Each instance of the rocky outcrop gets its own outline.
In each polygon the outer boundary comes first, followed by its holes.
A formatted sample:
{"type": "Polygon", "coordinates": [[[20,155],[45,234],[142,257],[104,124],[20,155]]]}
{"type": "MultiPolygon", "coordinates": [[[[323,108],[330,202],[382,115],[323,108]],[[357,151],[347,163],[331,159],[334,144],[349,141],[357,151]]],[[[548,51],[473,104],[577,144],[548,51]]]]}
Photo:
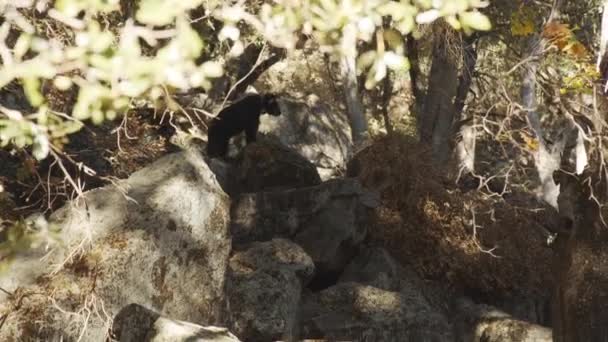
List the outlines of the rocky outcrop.
{"type": "Polygon", "coordinates": [[[481,304],[474,304],[470,300],[463,298],[456,300],[454,313],[455,329],[455,334],[458,338],[457,341],[489,342],[553,342],[551,329],[519,320],[515,319],[509,315],[493,307],[481,304]]]}
{"type": "Polygon", "coordinates": [[[229,319],[229,327],[242,339],[246,341],[270,341],[279,339],[284,336],[293,336],[297,324],[296,320],[302,288],[312,277],[314,270],[314,265],[310,257],[297,245],[287,240],[281,239],[275,239],[271,241],[253,243],[248,249],[235,253],[230,260],[229,279],[227,283],[227,291],[229,319]]]}
{"type": "Polygon", "coordinates": [[[183,152],[167,156],[116,185],[93,190],[54,214],[52,221],[61,227],[60,236],[63,241],[43,262],[38,261],[45,251],[40,248],[16,260],[8,274],[0,277],[0,286],[13,292],[0,307],[0,314],[9,313],[0,333],[0,340],[13,340],[17,337],[44,340],[70,340],[103,341],[111,334],[120,341],[256,341],[320,339],[358,341],[551,341],[551,330],[525,322],[486,306],[460,301],[449,312],[450,294],[444,287],[422,280],[410,266],[400,264],[385,250],[366,238],[372,223],[369,209],[379,206],[378,196],[362,187],[358,180],[350,178],[330,180],[320,184],[316,170],[288,152],[262,142],[248,146],[236,165],[213,159],[209,168],[198,152],[183,152]],[[235,194],[231,202],[218,183],[230,184],[235,194]]]}
{"type": "Polygon", "coordinates": [[[388,291],[356,283],[341,283],[317,293],[304,297],[301,316],[302,321],[301,334],[309,338],[322,338],[330,340],[373,341],[452,341],[451,328],[445,317],[432,308],[419,292],[403,291],[388,291]]]}
{"type": "MultiPolygon", "coordinates": [[[[286,56],[263,73],[255,85],[261,92],[281,93],[282,115],[275,118],[261,117],[260,131],[276,137],[285,145],[295,150],[315,165],[324,181],[340,175],[351,152],[351,132],[339,78],[332,63],[314,40],[308,39],[300,49],[292,51],[286,56]]],[[[367,108],[372,108],[371,103],[367,108]]]]}
{"type": "Polygon", "coordinates": [[[260,192],[238,196],[233,202],[231,231],[235,243],[243,243],[251,241],[266,241],[276,237],[291,238],[313,258],[319,274],[340,272],[354,255],[357,247],[363,240],[367,231],[367,219],[368,209],[377,205],[377,198],[371,193],[367,191],[354,179],[330,180],[317,186],[282,191],[260,192]]]}
{"type": "Polygon", "coordinates": [[[361,284],[368,285],[381,289],[389,291],[397,291],[400,285],[399,278],[402,274],[400,267],[396,261],[391,257],[387,251],[382,248],[366,248],[361,251],[348,265],[339,278],[339,282],[356,282],[361,284]]]}
{"type": "Polygon", "coordinates": [[[315,166],[309,161],[293,150],[288,148],[281,144],[270,139],[264,139],[263,142],[250,144],[246,146],[237,164],[237,179],[239,191],[245,193],[274,190],[279,189],[290,189],[317,185],[321,183],[321,180],[315,166]]]}
{"type": "MultiPolygon", "coordinates": [[[[325,182],[317,186],[293,189],[282,191],[273,191],[243,194],[234,199],[231,214],[232,219],[231,232],[235,243],[270,240],[274,237],[282,237],[291,238],[302,232],[307,224],[311,228],[315,228],[311,222],[315,217],[318,221],[314,224],[318,227],[329,220],[342,221],[358,224],[365,215],[365,208],[370,208],[377,205],[377,197],[363,188],[356,179],[339,179],[325,182]],[[322,211],[330,206],[340,208],[340,213],[347,216],[331,216],[329,212],[325,212],[325,218],[317,218],[322,211]]],[[[359,230],[364,228],[352,226],[350,232],[359,240],[364,233],[359,230]]]]}
{"type": "MultiPolygon", "coordinates": [[[[19,310],[12,311],[11,316],[20,319],[8,319],[0,333],[0,341],[16,336],[45,340],[72,340],[101,341],[107,333],[109,319],[123,307],[131,303],[137,303],[164,313],[176,319],[205,324],[214,324],[221,321],[224,298],[224,282],[231,245],[228,228],[230,203],[199,153],[192,151],[168,155],[117,184],[89,191],[81,198],[67,205],[53,215],[52,222],[61,227],[60,236],[62,243],[40,262],[39,256],[47,253],[43,247],[13,262],[9,271],[0,275],[0,286],[12,292],[17,285],[24,287],[19,291],[28,297],[28,301],[21,301],[17,295],[12,299],[20,302],[19,310]]],[[[6,306],[15,304],[7,301],[6,306]]]]}
{"type": "Polygon", "coordinates": [[[238,338],[229,332],[226,328],[214,327],[213,326],[205,327],[188,322],[175,320],[161,315],[142,306],[135,304],[131,304],[122,309],[116,316],[113,321],[112,334],[115,339],[121,342],[239,342],[238,338]]]}
{"type": "Polygon", "coordinates": [[[335,111],[320,100],[319,96],[310,95],[301,99],[283,100],[283,112],[280,117],[272,118],[261,117],[260,131],[277,138],[285,145],[293,149],[310,161],[316,166],[322,179],[326,180],[334,176],[336,169],[343,169],[350,152],[350,127],[343,111],[335,111]]]}
{"type": "Polygon", "coordinates": [[[257,142],[244,146],[236,159],[211,158],[206,160],[224,191],[232,197],[242,193],[252,193],[271,190],[276,191],[317,185],[322,182],[314,165],[296,152],[269,138],[262,138],[257,142]]]}

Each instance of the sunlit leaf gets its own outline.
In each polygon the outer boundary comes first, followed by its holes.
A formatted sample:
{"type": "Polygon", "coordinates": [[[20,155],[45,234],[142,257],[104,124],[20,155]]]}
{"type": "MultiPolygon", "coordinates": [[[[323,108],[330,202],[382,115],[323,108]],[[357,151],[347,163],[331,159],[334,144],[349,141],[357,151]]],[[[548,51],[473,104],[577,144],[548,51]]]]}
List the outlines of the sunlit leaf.
{"type": "Polygon", "coordinates": [[[488,17],[477,11],[468,12],[460,13],[459,18],[460,16],[460,21],[464,26],[472,28],[476,30],[483,31],[490,30],[492,26],[488,17]]]}
{"type": "Polygon", "coordinates": [[[535,32],[535,20],[534,15],[528,6],[521,6],[519,10],[513,13],[511,17],[511,23],[510,27],[511,29],[511,33],[516,36],[526,36],[531,34],[535,32]]]}
{"type": "Polygon", "coordinates": [[[40,82],[38,78],[32,77],[28,77],[23,79],[23,84],[25,93],[31,105],[35,107],[40,106],[44,102],[44,98],[40,92],[40,82]]]}
{"type": "Polygon", "coordinates": [[[420,13],[416,16],[416,22],[420,24],[426,24],[430,23],[434,21],[440,17],[440,11],[436,9],[432,9],[427,11],[420,13]]]}
{"type": "Polygon", "coordinates": [[[408,70],[410,66],[409,62],[407,58],[403,56],[390,51],[389,51],[384,54],[383,60],[386,65],[391,69],[394,70],[408,70]]]}
{"type": "Polygon", "coordinates": [[[370,67],[374,62],[377,57],[377,52],[374,50],[370,50],[360,54],[357,60],[357,64],[356,66],[357,70],[361,71],[366,69],[370,67]]]}
{"type": "Polygon", "coordinates": [[[36,159],[41,160],[47,157],[47,156],[50,151],[50,144],[46,135],[40,133],[35,135],[33,140],[32,151],[33,155],[36,159]]]}
{"type": "Polygon", "coordinates": [[[223,68],[221,63],[213,61],[209,61],[202,64],[201,68],[206,77],[215,78],[219,77],[223,75],[223,68]]]}
{"type": "Polygon", "coordinates": [[[69,77],[61,76],[57,76],[53,81],[53,83],[59,90],[64,91],[68,90],[72,85],[72,81],[69,77]]]}
{"type": "Polygon", "coordinates": [[[17,60],[21,60],[26,53],[30,48],[30,47],[32,40],[32,36],[28,34],[25,33],[20,35],[15,44],[13,50],[14,58],[17,60]]]}
{"type": "Polygon", "coordinates": [[[175,4],[171,1],[161,0],[142,0],[139,4],[139,8],[136,14],[136,19],[143,23],[160,26],[170,24],[174,19],[177,13],[175,4]]]}

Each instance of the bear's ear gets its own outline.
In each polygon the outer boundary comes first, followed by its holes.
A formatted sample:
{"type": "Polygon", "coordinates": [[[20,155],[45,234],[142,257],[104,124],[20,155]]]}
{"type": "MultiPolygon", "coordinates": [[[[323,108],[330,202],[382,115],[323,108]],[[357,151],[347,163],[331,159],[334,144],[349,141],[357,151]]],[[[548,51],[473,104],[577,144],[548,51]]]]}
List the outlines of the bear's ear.
{"type": "Polygon", "coordinates": [[[264,111],[271,115],[276,116],[282,115],[281,114],[280,107],[278,101],[278,96],[274,94],[266,94],[262,96],[263,108],[264,106],[264,111]]]}

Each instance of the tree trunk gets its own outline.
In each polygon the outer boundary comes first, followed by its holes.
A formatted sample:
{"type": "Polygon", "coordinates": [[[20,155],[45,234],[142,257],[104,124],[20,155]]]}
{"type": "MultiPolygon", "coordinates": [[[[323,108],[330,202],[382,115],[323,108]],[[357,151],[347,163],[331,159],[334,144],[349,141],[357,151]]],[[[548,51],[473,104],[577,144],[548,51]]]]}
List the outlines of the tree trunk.
{"type": "Polygon", "coordinates": [[[393,134],[393,127],[391,121],[390,122],[389,108],[393,90],[393,83],[391,79],[391,72],[389,71],[385,77],[383,81],[382,94],[382,114],[387,132],[389,136],[393,134]]]}
{"type": "Polygon", "coordinates": [[[535,163],[540,182],[539,195],[543,200],[555,208],[557,208],[557,198],[559,194],[559,188],[555,183],[553,179],[553,172],[559,169],[561,158],[561,154],[564,148],[563,144],[556,144],[551,147],[548,146],[544,138],[541,124],[540,115],[537,109],[536,93],[537,71],[543,53],[545,42],[538,33],[533,36],[527,42],[527,52],[523,58],[530,60],[523,65],[521,96],[523,106],[526,113],[528,122],[538,141],[538,150],[534,153],[535,163]]]}
{"type": "Polygon", "coordinates": [[[356,47],[356,30],[354,26],[344,28],[343,49],[343,56],[341,57],[340,64],[343,91],[345,98],[346,108],[349,120],[354,151],[358,149],[368,137],[368,125],[364,109],[359,96],[356,69],[356,58],[357,54],[356,47]]]}
{"type": "Polygon", "coordinates": [[[455,110],[455,115],[458,120],[462,120],[461,116],[466,103],[466,99],[470,90],[478,56],[477,53],[476,44],[479,39],[479,34],[474,34],[463,39],[462,49],[463,57],[463,65],[462,72],[459,78],[456,97],[454,102],[455,110]]]}
{"type": "Polygon", "coordinates": [[[557,256],[555,264],[556,284],[553,303],[553,334],[555,342],[608,341],[608,228],[602,223],[598,204],[592,196],[591,188],[587,180],[595,178],[595,173],[578,177],[559,171],[556,175],[561,188],[559,199],[559,207],[560,215],[565,215],[572,224],[570,232],[558,237],[556,244],[557,256]]]}
{"type": "Polygon", "coordinates": [[[448,160],[451,152],[450,143],[451,134],[454,117],[454,106],[452,101],[455,96],[458,82],[458,67],[453,58],[450,58],[446,44],[441,34],[435,34],[436,39],[433,50],[433,59],[429,79],[429,83],[423,109],[419,116],[418,126],[421,141],[432,145],[433,160],[439,165],[444,165],[448,160]]]}
{"type": "MultiPolygon", "coordinates": [[[[463,40],[463,44],[462,48],[463,54],[463,66],[461,74],[459,78],[457,93],[454,103],[454,108],[456,120],[463,122],[462,116],[467,96],[470,90],[478,55],[477,54],[476,44],[480,35],[474,34],[463,40]]],[[[474,119],[467,122],[458,128],[459,132],[461,138],[456,147],[456,154],[458,159],[459,171],[464,172],[474,172],[476,137],[475,120],[474,119]]]]}
{"type": "MultiPolygon", "coordinates": [[[[561,170],[555,173],[555,177],[560,187],[558,206],[560,214],[570,224],[568,232],[559,235],[556,244],[557,257],[555,262],[556,286],[552,305],[553,319],[554,341],[559,342],[592,341],[608,341],[608,229],[603,220],[599,203],[604,203],[607,196],[603,160],[595,160],[595,164],[583,173],[583,168],[587,161],[581,134],[577,128],[573,128],[569,143],[575,151],[575,167],[567,157],[571,151],[564,153],[561,170]],[[575,138],[577,143],[571,143],[575,138]]],[[[606,43],[608,39],[608,1],[603,1],[604,11],[600,43],[599,63],[602,77],[606,81],[606,43]]]]}
{"type": "Polygon", "coordinates": [[[420,119],[420,114],[421,114],[424,102],[424,91],[419,79],[420,72],[420,68],[418,54],[418,47],[415,38],[411,34],[407,36],[406,42],[407,56],[410,63],[409,75],[410,77],[410,86],[414,100],[410,107],[410,112],[415,114],[416,118],[420,119]]]}
{"type": "Polygon", "coordinates": [[[603,9],[602,22],[601,20],[600,42],[600,49],[598,54],[597,67],[600,74],[600,79],[602,83],[602,89],[605,96],[608,92],[608,53],[607,49],[608,45],[608,0],[605,0],[602,5],[603,9]]]}

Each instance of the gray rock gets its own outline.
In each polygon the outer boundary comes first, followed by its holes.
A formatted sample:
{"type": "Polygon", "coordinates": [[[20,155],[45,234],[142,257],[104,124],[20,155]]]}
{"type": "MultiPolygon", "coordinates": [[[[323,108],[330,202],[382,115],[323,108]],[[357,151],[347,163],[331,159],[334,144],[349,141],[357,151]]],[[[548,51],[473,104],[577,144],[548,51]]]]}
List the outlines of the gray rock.
{"type": "MultiPolygon", "coordinates": [[[[261,116],[260,121],[260,131],[265,132],[277,138],[285,145],[295,150],[315,165],[322,179],[326,180],[336,176],[338,170],[343,169],[352,149],[349,123],[345,111],[336,104],[342,103],[342,99],[335,97],[326,79],[319,80],[322,84],[313,84],[310,74],[306,67],[302,68],[300,59],[299,64],[288,65],[282,62],[277,63],[264,74],[271,84],[282,92],[291,87],[293,78],[308,78],[307,84],[298,85],[298,88],[307,87],[307,96],[302,95],[298,98],[282,99],[282,113],[281,117],[271,118],[261,116]]],[[[317,49],[306,52],[306,61],[314,54],[319,60],[323,75],[327,72],[321,54],[317,49]]],[[[290,92],[295,95],[296,89],[290,92]]]]}
{"type": "Polygon", "coordinates": [[[388,291],[369,286],[353,283],[341,283],[322,291],[306,296],[303,300],[301,316],[301,336],[309,338],[322,338],[330,340],[369,341],[415,341],[444,342],[452,341],[451,328],[444,316],[432,308],[420,293],[388,291]]]}
{"type": "Polygon", "coordinates": [[[136,302],[181,320],[210,324],[221,321],[224,304],[224,283],[231,243],[228,230],[229,214],[229,199],[221,190],[215,178],[197,151],[170,154],[116,185],[89,191],[80,199],[68,204],[53,215],[52,221],[60,225],[62,242],[42,261],[37,258],[45,252],[43,247],[13,262],[9,271],[0,275],[0,286],[12,292],[16,285],[40,294],[25,303],[15,315],[27,324],[16,324],[0,331],[0,341],[11,335],[44,340],[79,338],[84,321],[82,307],[92,311],[82,337],[86,341],[102,341],[107,332],[107,321],[125,305],[136,302]],[[28,273],[12,272],[31,266],[28,273]],[[54,300],[52,306],[47,296],[52,293],[54,300]],[[36,336],[21,335],[27,332],[37,332],[36,336]],[[69,311],[81,312],[73,316],[69,311]],[[62,307],[65,314],[55,308],[62,307]]]}
{"type": "Polygon", "coordinates": [[[341,272],[355,254],[357,246],[363,241],[367,232],[366,225],[361,222],[360,212],[362,208],[358,196],[337,196],[333,198],[309,221],[304,224],[300,232],[295,235],[294,241],[304,248],[310,255],[321,272],[341,272]]]}
{"type": "MultiPolygon", "coordinates": [[[[289,238],[300,232],[305,225],[332,202],[350,198],[358,200],[361,204],[357,209],[362,209],[375,205],[372,201],[366,200],[371,196],[368,191],[364,189],[356,179],[341,179],[328,181],[316,186],[288,190],[241,194],[234,199],[231,213],[232,221],[231,230],[234,242],[239,243],[270,240],[274,237],[284,237],[289,238]]],[[[363,209],[357,213],[357,220],[365,215],[363,209]]],[[[354,220],[346,216],[345,220],[354,220]]]]}
{"type": "Polygon", "coordinates": [[[211,326],[205,327],[188,322],[175,320],[161,315],[142,306],[135,304],[130,304],[121,310],[116,316],[113,321],[112,331],[115,339],[120,342],[239,342],[238,338],[232,334],[225,328],[211,326]]]}
{"type": "Polygon", "coordinates": [[[551,329],[515,319],[509,315],[490,306],[481,304],[475,304],[468,299],[464,298],[460,298],[456,300],[453,316],[455,331],[456,341],[469,342],[469,341],[478,342],[553,342],[551,329]]]}
{"type": "Polygon", "coordinates": [[[234,200],[231,213],[232,219],[231,232],[235,243],[244,243],[254,241],[266,241],[276,237],[293,238],[312,258],[321,271],[341,271],[356,251],[356,247],[365,237],[367,230],[367,222],[368,208],[374,206],[373,196],[354,179],[340,179],[325,182],[317,186],[281,191],[264,192],[240,195],[234,200]]]}
{"type": "Polygon", "coordinates": [[[239,192],[251,192],[268,191],[274,189],[287,189],[318,185],[321,181],[320,177],[314,165],[295,151],[277,142],[270,139],[260,139],[259,142],[247,145],[240,156],[238,164],[236,168],[237,172],[237,180],[239,192]]]}
{"type": "Polygon", "coordinates": [[[399,272],[399,264],[391,257],[387,251],[382,248],[368,248],[361,251],[348,265],[340,277],[338,282],[355,282],[389,291],[397,291],[400,285],[399,272]]]}
{"type": "Polygon", "coordinates": [[[550,326],[551,322],[550,312],[551,308],[550,298],[550,294],[525,293],[521,292],[514,292],[501,295],[493,296],[487,299],[484,298],[484,302],[489,305],[496,307],[501,310],[510,315],[515,319],[524,321],[536,324],[550,326]]]}
{"type": "Polygon", "coordinates": [[[269,341],[279,339],[284,336],[291,336],[296,326],[298,309],[302,287],[310,278],[314,271],[314,266],[309,256],[298,246],[288,240],[276,239],[268,242],[253,243],[249,249],[235,254],[230,260],[230,275],[227,284],[229,323],[230,328],[237,336],[246,341],[269,341]]]}
{"type": "Polygon", "coordinates": [[[234,165],[226,161],[219,158],[212,158],[207,160],[209,167],[214,174],[223,191],[231,197],[240,192],[239,185],[237,181],[237,172],[234,165]]]}
{"type": "Polygon", "coordinates": [[[230,260],[230,267],[232,271],[245,272],[249,269],[253,269],[263,271],[273,271],[279,269],[284,269],[292,272],[297,275],[304,286],[309,281],[313,274],[315,269],[315,265],[310,257],[301,247],[286,239],[277,238],[267,242],[256,242],[249,245],[247,249],[243,251],[235,253],[230,260]]]}

